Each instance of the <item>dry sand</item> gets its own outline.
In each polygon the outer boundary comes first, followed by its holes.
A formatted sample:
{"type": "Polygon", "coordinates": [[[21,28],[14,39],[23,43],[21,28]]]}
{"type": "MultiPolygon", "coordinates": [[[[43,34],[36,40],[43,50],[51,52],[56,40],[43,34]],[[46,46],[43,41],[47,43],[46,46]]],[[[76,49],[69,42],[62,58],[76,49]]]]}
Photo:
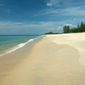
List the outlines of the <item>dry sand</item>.
{"type": "MultiPolygon", "coordinates": [[[[41,40],[32,47],[29,54],[25,57],[21,63],[16,65],[12,70],[9,70],[9,74],[3,78],[0,82],[0,85],[85,85],[85,33],[80,33],[76,34],[67,34],[51,35],[47,35],[41,40]]],[[[4,72],[3,73],[5,76],[4,72]]]]}

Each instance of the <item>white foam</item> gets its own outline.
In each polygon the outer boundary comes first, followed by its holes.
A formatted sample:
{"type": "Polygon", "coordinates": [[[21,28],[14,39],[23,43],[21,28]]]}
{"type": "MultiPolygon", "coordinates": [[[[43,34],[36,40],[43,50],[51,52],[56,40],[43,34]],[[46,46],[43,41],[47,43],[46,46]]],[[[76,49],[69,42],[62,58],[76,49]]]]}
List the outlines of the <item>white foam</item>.
{"type": "Polygon", "coordinates": [[[35,39],[30,39],[29,42],[33,41],[35,39]]]}
{"type": "Polygon", "coordinates": [[[24,45],[25,47],[25,43],[22,43],[18,45],[14,47],[13,47],[9,50],[3,54],[0,54],[0,57],[4,55],[8,54],[17,50],[18,49],[23,47],[24,45]]]}
{"type": "Polygon", "coordinates": [[[44,37],[44,35],[40,36],[36,38],[32,39],[29,39],[27,42],[19,44],[19,45],[13,47],[8,51],[3,54],[0,54],[0,57],[4,55],[8,54],[17,50],[18,49],[19,49],[23,47],[30,42],[35,41],[33,40],[37,39],[41,37],[44,37]]]}

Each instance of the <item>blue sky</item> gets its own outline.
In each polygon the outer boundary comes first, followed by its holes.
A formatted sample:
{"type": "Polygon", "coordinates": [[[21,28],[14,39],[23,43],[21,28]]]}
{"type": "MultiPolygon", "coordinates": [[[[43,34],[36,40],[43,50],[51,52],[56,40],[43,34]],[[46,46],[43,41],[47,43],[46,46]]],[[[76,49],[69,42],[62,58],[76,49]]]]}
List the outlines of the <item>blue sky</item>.
{"type": "Polygon", "coordinates": [[[9,34],[43,34],[43,33],[51,31],[54,32],[62,33],[63,31],[62,29],[64,25],[68,25],[72,27],[73,27],[77,26],[78,22],[80,24],[82,21],[85,22],[85,0],[0,0],[0,35],[9,34]]]}

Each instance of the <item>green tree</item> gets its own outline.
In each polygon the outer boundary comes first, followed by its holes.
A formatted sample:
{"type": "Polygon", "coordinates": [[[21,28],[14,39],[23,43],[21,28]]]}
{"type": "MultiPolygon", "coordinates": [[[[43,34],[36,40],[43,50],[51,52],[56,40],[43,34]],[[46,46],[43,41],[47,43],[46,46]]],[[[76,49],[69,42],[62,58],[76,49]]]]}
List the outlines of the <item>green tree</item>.
{"type": "Polygon", "coordinates": [[[81,26],[80,29],[81,27],[81,32],[84,32],[84,26],[83,22],[81,22],[81,26]]]}
{"type": "Polygon", "coordinates": [[[79,23],[76,28],[72,28],[71,27],[70,32],[76,33],[77,32],[85,32],[85,25],[82,21],[79,27],[79,23]]]}
{"type": "Polygon", "coordinates": [[[69,33],[70,31],[70,27],[65,25],[63,28],[63,32],[65,33],[69,33]]]}
{"type": "Polygon", "coordinates": [[[77,28],[79,28],[80,27],[78,23],[77,28]]]}

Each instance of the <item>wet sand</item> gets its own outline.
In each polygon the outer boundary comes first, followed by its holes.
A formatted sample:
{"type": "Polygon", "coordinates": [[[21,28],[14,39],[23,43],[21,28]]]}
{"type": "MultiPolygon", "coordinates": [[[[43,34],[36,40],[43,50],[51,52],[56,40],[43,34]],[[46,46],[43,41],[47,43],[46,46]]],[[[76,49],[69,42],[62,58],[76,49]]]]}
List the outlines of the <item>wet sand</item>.
{"type": "MultiPolygon", "coordinates": [[[[47,35],[42,39],[38,42],[30,49],[29,54],[26,54],[24,59],[21,60],[24,60],[19,62],[21,63],[14,65],[14,66],[10,71],[9,69],[7,76],[4,71],[6,69],[3,69],[3,77],[1,81],[0,80],[0,85],[84,85],[85,83],[85,49],[85,33],[79,33],[73,34],[73,33],[71,34],[65,34],[51,35],[47,35]]],[[[9,66],[13,66],[12,64],[9,66]]],[[[1,65],[3,63],[2,61],[1,65]]],[[[3,66],[5,67],[4,64],[3,66]]],[[[1,77],[1,73],[0,75],[1,77]]]]}

